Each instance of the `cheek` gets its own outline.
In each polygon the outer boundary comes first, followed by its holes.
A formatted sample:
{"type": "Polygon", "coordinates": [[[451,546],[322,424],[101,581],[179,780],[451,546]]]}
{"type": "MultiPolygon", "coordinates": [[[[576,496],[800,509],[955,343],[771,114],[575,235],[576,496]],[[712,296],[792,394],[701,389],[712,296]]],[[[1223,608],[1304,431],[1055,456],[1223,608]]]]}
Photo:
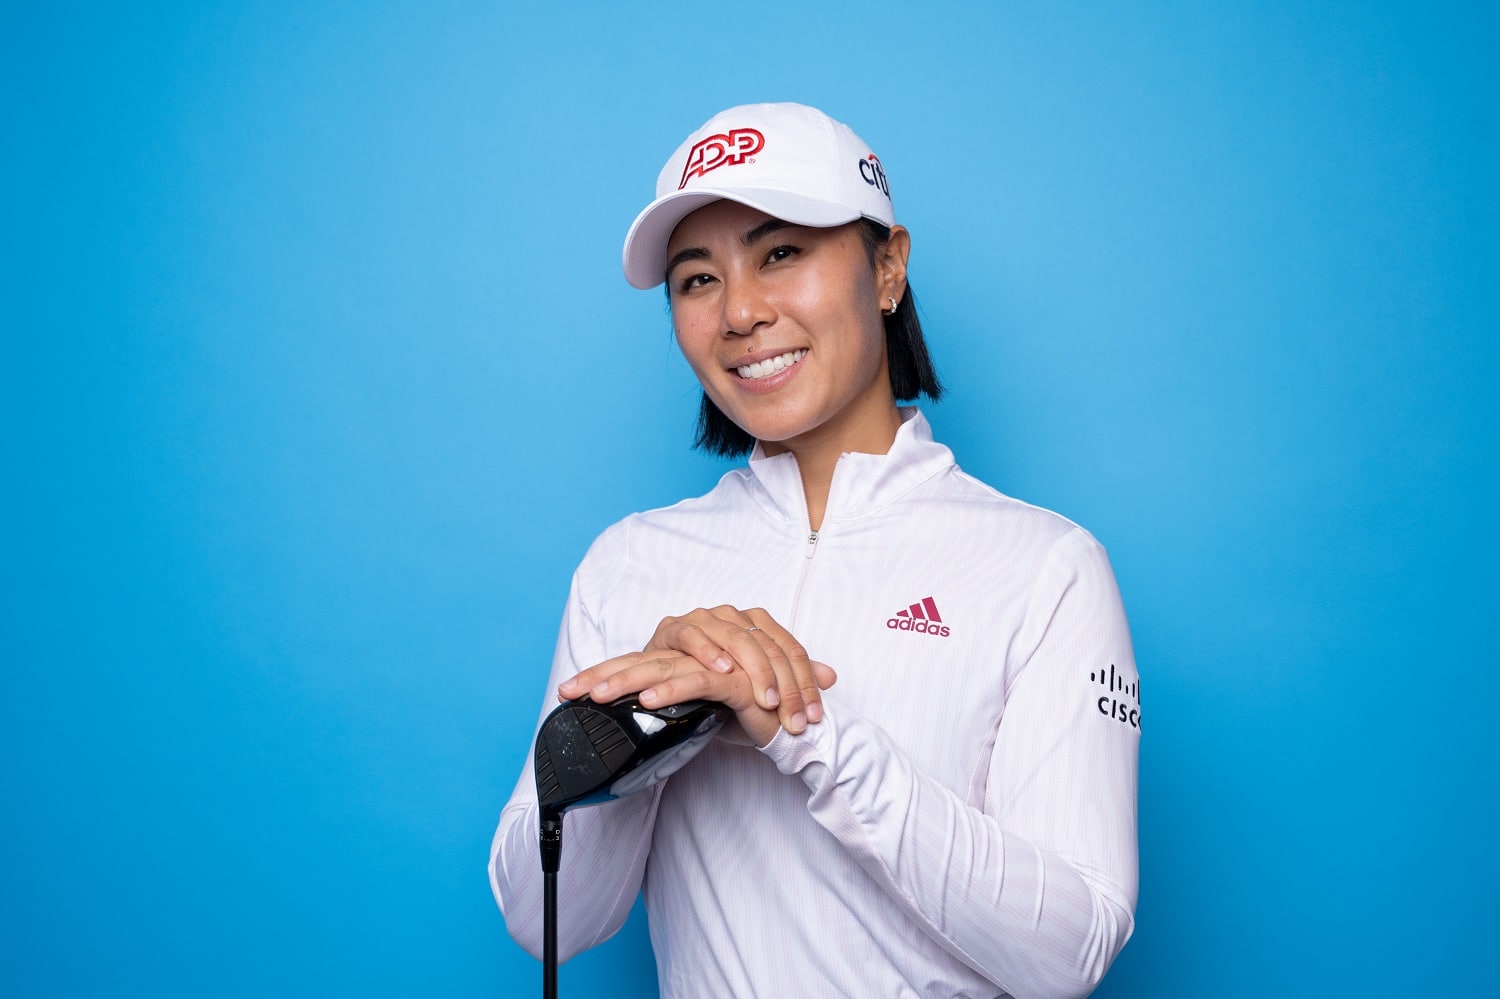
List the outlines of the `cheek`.
{"type": "Polygon", "coordinates": [[[861,367],[872,378],[876,376],[886,361],[886,344],[883,324],[878,324],[872,327],[867,326],[861,333],[861,367]]]}
{"type": "Polygon", "coordinates": [[[717,338],[715,329],[694,319],[690,310],[674,310],[672,316],[674,334],[678,348],[691,367],[701,378],[703,371],[718,366],[712,357],[717,338]]]}
{"type": "Polygon", "coordinates": [[[885,354],[885,337],[883,319],[877,308],[872,307],[874,283],[868,271],[861,269],[851,274],[842,274],[830,279],[825,286],[847,289],[844,295],[821,298],[817,304],[822,325],[826,328],[840,330],[839,339],[847,359],[862,373],[880,364],[885,354]]]}

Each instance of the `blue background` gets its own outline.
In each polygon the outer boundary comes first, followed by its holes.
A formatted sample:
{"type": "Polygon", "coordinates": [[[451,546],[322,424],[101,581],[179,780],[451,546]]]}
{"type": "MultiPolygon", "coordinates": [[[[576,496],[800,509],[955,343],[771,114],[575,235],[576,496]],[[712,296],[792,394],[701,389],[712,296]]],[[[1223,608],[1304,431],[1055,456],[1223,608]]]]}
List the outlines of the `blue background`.
{"type": "MultiPolygon", "coordinates": [[[[1497,862],[1496,601],[1497,25],[1491,6],[1476,4],[890,4],[550,5],[242,2],[234,4],[7,4],[0,20],[3,143],[0,402],[4,518],[0,993],[20,996],[533,995],[539,966],[508,940],[483,874],[493,824],[523,760],[571,570],[596,532],[626,513],[706,490],[724,467],[687,449],[697,395],[658,293],[633,292],[619,276],[619,243],[669,150],[716,109],[751,99],[801,99],[851,123],[884,158],[900,217],[914,232],[913,284],[950,398],[929,415],[964,467],[1008,493],[1063,511],[1109,546],[1131,617],[1145,688],[1139,925],[1100,996],[1477,994],[1491,989],[1497,862]]],[[[640,921],[562,970],[564,993],[654,994],[650,952],[640,921]]]]}

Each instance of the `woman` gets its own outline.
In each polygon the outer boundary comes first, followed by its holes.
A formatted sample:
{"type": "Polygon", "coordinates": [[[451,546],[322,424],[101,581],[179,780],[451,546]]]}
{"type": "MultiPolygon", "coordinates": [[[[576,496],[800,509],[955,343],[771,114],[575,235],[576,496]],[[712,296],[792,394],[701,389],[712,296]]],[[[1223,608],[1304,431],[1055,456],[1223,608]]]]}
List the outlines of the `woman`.
{"type": "MultiPolygon", "coordinates": [[[[630,517],[601,534],[575,575],[551,677],[558,697],[607,701],[636,691],[648,706],[706,697],[730,706],[737,725],[661,786],[570,817],[560,890],[563,958],[611,936],[643,886],[663,995],[1043,996],[1088,994],[1131,933],[1137,888],[1135,825],[1139,687],[1122,607],[1105,553],[1089,534],[1061,517],[1003,496],[961,472],[918,412],[897,400],[938,393],[906,282],[910,234],[896,223],[881,162],[848,128],[805,106],[783,104],[736,107],[710,119],[673,154],[625,241],[625,275],[638,288],[666,281],[676,338],[705,392],[698,443],[724,454],[754,448],[748,468],[731,472],[706,496],[630,517]]],[[[539,953],[541,896],[534,780],[528,766],[502,816],[491,860],[492,882],[512,935],[539,953]]]]}

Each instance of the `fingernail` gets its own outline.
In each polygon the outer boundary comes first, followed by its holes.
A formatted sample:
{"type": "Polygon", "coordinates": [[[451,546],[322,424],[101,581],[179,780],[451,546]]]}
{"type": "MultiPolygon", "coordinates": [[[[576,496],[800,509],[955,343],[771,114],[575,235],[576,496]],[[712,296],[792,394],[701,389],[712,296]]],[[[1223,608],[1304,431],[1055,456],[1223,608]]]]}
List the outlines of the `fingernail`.
{"type": "Polygon", "coordinates": [[[768,688],[765,693],[765,700],[768,708],[774,708],[779,705],[780,701],[779,694],[775,688],[768,688]]]}
{"type": "Polygon", "coordinates": [[[592,688],[591,693],[593,696],[597,697],[605,695],[608,691],[609,686],[608,681],[604,681],[592,688]]]}
{"type": "Polygon", "coordinates": [[[795,713],[790,720],[791,730],[793,734],[799,734],[806,729],[807,719],[804,713],[799,711],[795,713]]]}
{"type": "Polygon", "coordinates": [[[643,704],[654,704],[658,699],[658,694],[653,688],[640,692],[639,699],[643,704]]]}
{"type": "Polygon", "coordinates": [[[733,664],[731,660],[725,656],[720,656],[714,662],[714,667],[719,671],[725,673],[731,672],[733,668],[733,664]]]}
{"type": "Polygon", "coordinates": [[[807,717],[810,722],[816,723],[822,720],[823,715],[823,711],[820,703],[811,703],[807,708],[807,717]]]}

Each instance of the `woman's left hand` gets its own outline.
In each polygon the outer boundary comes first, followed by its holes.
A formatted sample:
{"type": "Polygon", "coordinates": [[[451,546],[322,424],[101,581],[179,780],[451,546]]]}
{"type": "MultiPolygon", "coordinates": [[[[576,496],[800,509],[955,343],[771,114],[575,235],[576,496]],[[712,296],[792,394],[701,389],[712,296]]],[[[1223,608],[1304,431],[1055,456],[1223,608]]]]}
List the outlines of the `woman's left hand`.
{"type": "Polygon", "coordinates": [[[748,676],[757,705],[778,715],[781,726],[796,735],[822,718],[821,690],[828,685],[819,683],[805,648],[765,610],[759,607],[743,610],[727,604],[710,609],[700,608],[682,616],[663,618],[646,647],[646,652],[672,650],[690,655],[708,669],[729,674],[736,666],[748,676]]]}
{"type": "Polygon", "coordinates": [[[734,710],[741,727],[758,746],[768,743],[782,726],[795,735],[822,718],[820,692],[834,684],[837,674],[828,666],[810,661],[799,643],[763,610],[740,611],[728,605],[662,620],[644,651],[620,656],[583,671],[559,686],[559,695],[565,699],[587,695],[600,703],[638,692],[644,705],[658,707],[698,698],[719,701],[734,710]]]}

